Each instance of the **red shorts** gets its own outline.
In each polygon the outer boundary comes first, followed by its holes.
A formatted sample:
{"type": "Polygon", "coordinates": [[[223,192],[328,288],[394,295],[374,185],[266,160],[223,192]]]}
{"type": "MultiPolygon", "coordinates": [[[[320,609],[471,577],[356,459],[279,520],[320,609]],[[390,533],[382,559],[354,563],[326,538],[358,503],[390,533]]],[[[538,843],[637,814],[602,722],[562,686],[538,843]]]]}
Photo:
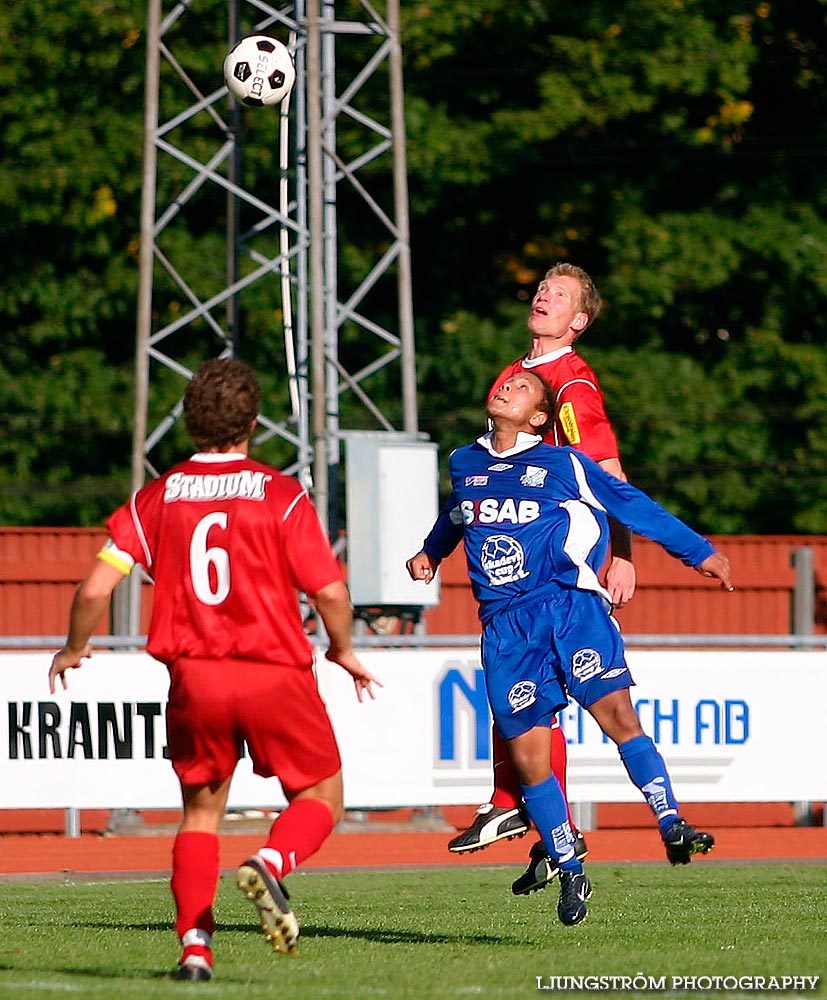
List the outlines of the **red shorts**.
{"type": "Polygon", "coordinates": [[[182,785],[197,786],[223,782],[232,775],[246,743],[255,773],[263,777],[277,776],[286,792],[297,793],[340,771],[341,760],[328,714],[318,692],[315,676],[310,668],[234,659],[211,660],[181,659],[170,667],[171,681],[167,714],[167,742],[172,765],[182,785]]]}

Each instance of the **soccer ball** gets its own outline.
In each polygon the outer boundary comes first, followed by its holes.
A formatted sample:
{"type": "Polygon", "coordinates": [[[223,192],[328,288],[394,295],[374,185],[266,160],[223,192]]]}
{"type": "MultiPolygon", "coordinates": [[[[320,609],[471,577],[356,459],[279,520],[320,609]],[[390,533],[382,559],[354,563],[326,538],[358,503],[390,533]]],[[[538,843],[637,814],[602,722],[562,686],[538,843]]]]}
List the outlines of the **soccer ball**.
{"type": "Polygon", "coordinates": [[[223,69],[225,81],[229,90],[240,102],[250,106],[273,106],[279,104],[290,92],[295,81],[295,66],[286,45],[274,38],[263,35],[250,35],[239,40],[226,57],[223,69]]]}

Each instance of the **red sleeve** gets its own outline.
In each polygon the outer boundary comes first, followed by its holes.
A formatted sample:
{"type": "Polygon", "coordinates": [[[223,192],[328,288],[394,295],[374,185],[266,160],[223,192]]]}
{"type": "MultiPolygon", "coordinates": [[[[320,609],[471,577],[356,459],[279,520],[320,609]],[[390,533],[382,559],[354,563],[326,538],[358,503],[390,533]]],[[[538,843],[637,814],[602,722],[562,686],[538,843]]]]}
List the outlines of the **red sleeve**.
{"type": "Polygon", "coordinates": [[[558,441],[550,443],[568,444],[582,451],[597,462],[620,457],[615,433],[609,420],[600,388],[595,381],[581,377],[571,380],[562,387],[558,395],[558,416],[555,431],[558,441]]]}
{"type": "Polygon", "coordinates": [[[107,529],[110,537],[117,547],[131,556],[135,562],[141,564],[147,571],[151,572],[152,558],[148,540],[140,528],[135,507],[137,500],[137,493],[126,504],[116,510],[109,518],[107,522],[107,529]]]}
{"type": "Polygon", "coordinates": [[[312,597],[327,584],[344,580],[342,569],[323,530],[316,511],[307,495],[302,492],[285,512],[283,524],[286,560],[295,586],[312,597]]]}

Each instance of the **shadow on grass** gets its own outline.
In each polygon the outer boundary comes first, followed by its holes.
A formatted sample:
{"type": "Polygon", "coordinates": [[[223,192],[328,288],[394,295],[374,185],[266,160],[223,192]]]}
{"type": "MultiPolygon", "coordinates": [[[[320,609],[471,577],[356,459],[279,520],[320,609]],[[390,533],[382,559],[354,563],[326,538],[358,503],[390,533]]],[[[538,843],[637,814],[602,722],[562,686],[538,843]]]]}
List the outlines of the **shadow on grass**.
{"type": "Polygon", "coordinates": [[[301,935],[305,938],[357,938],[374,942],[393,943],[440,944],[484,944],[489,945],[518,944],[519,940],[510,936],[479,933],[470,934],[416,931],[387,928],[356,928],[334,927],[310,924],[302,927],[301,935]]]}
{"type": "MultiPolygon", "coordinates": [[[[174,981],[175,968],[174,959],[169,968],[164,970],[153,968],[134,969],[101,968],[66,966],[44,966],[22,970],[18,967],[0,961],[0,972],[11,972],[19,974],[35,972],[51,975],[63,975],[73,977],[84,977],[95,980],[142,979],[170,980],[174,981]]],[[[58,990],[60,986],[52,985],[49,989],[58,990]]]]}
{"type": "MultiPolygon", "coordinates": [[[[466,944],[501,945],[520,944],[519,940],[509,935],[478,933],[455,933],[419,931],[388,927],[368,928],[333,926],[308,923],[300,925],[302,939],[352,938],[381,943],[447,944],[451,945],[466,944]]],[[[128,931],[174,932],[172,922],[131,923],[91,921],[73,922],[68,926],[98,930],[128,931]]],[[[256,923],[235,924],[217,923],[215,929],[217,935],[224,933],[261,934],[261,926],[256,923]]]]}

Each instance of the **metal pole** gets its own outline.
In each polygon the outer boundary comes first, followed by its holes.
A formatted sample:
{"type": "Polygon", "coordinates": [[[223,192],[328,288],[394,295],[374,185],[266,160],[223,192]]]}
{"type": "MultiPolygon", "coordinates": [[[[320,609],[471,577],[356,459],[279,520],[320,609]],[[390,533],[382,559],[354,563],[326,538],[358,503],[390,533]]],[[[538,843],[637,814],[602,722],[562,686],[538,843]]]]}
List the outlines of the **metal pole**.
{"type": "Polygon", "coordinates": [[[406,135],[404,115],[404,92],[400,35],[399,0],[387,0],[387,19],[392,42],[389,60],[391,112],[391,126],[393,137],[393,174],[395,213],[400,247],[398,262],[398,308],[400,333],[404,431],[410,433],[418,433],[418,414],[416,384],[409,218],[409,204],[406,161],[406,135]]]}
{"type": "MultiPolygon", "coordinates": [[[[142,192],[140,223],[139,278],[136,327],[135,388],[131,477],[132,493],[144,484],[144,453],[147,429],[149,378],[149,340],[151,327],[152,283],[154,259],[154,225],[157,160],[156,140],[159,102],[161,0],[147,0],[147,38],[142,192]]],[[[128,634],[138,636],[140,627],[140,577],[136,572],[129,581],[128,634]]]]}
{"type": "MultiPolygon", "coordinates": [[[[297,376],[299,395],[299,410],[297,429],[299,439],[298,454],[298,476],[305,488],[312,491],[312,470],[313,450],[311,444],[310,384],[311,376],[309,333],[309,236],[307,164],[308,139],[307,126],[307,90],[298,84],[294,89],[295,99],[292,112],[296,130],[296,220],[302,233],[308,236],[299,240],[296,264],[295,327],[296,335],[297,376]]],[[[306,45],[299,45],[296,51],[297,81],[307,80],[306,45]]],[[[303,0],[296,0],[296,22],[307,24],[303,0]]]]}
{"type": "Polygon", "coordinates": [[[797,635],[813,635],[815,616],[815,578],[813,550],[807,546],[793,550],[793,564],[795,571],[795,588],[793,602],[793,632],[797,635]]]}
{"type": "Polygon", "coordinates": [[[327,444],[324,315],[323,220],[321,122],[321,82],[320,7],[319,0],[308,0],[306,8],[307,16],[307,153],[309,198],[311,371],[312,375],[312,415],[314,487],[314,503],[322,524],[328,529],[329,492],[327,444]]]}
{"type": "MultiPolygon", "coordinates": [[[[812,548],[801,547],[794,550],[792,560],[795,572],[795,589],[793,597],[793,634],[798,635],[812,635],[814,630],[815,610],[815,585],[814,554],[812,548]]],[[[808,826],[812,824],[813,804],[808,801],[797,801],[793,803],[796,826],[808,826]]]]}
{"type": "Polygon", "coordinates": [[[81,835],[81,827],[80,810],[76,807],[67,807],[64,811],[64,836],[68,838],[79,838],[81,835]]]}
{"type": "MultiPolygon", "coordinates": [[[[339,493],[340,451],[339,418],[339,390],[337,367],[328,359],[337,359],[339,351],[339,327],[337,315],[338,287],[337,169],[334,157],[327,155],[321,157],[321,173],[323,216],[322,256],[323,262],[323,297],[326,412],[325,410],[328,499],[327,527],[331,538],[335,541],[342,525],[339,493]]],[[[337,146],[336,123],[336,34],[332,27],[335,23],[335,0],[320,0],[320,91],[321,107],[320,146],[321,150],[335,150],[337,146]]]]}
{"type": "MultiPolygon", "coordinates": [[[[238,247],[240,226],[239,221],[239,204],[237,196],[232,190],[227,191],[226,272],[228,286],[232,286],[237,282],[239,275],[238,247]]],[[[232,185],[239,185],[241,176],[241,149],[239,139],[241,123],[240,107],[234,97],[229,94],[229,124],[233,140],[233,150],[228,162],[228,179],[232,185]]],[[[228,296],[226,307],[226,319],[233,358],[239,355],[239,310],[238,293],[228,296]]],[[[237,0],[229,0],[228,17],[228,39],[230,48],[239,40],[239,16],[237,0]]]]}

